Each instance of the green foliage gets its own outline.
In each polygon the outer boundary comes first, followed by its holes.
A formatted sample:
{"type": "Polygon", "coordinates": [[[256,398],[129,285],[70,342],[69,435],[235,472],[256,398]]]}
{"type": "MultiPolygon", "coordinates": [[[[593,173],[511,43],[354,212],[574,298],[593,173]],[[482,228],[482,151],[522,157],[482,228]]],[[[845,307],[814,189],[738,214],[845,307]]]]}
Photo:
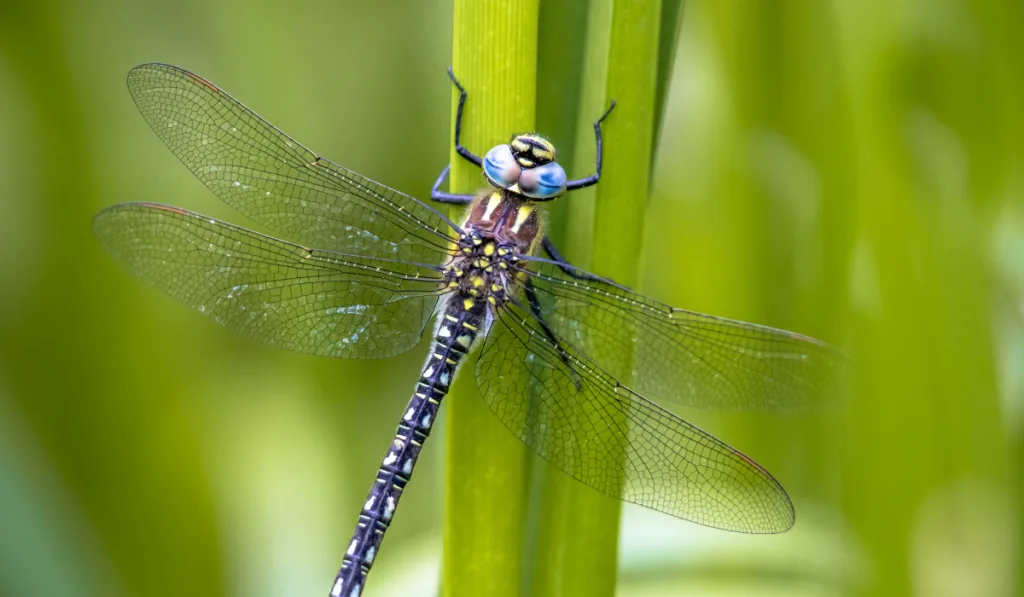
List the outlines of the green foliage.
{"type": "MultiPolygon", "coordinates": [[[[479,396],[470,361],[447,401],[447,446],[443,592],[446,597],[486,595],[513,596],[520,595],[522,527],[527,503],[524,482],[526,447],[502,427],[479,396]]],[[[497,143],[508,142],[510,132],[533,129],[536,70],[536,28],[538,8],[537,0],[480,3],[473,0],[458,0],[455,4],[453,70],[469,94],[464,122],[462,142],[480,156],[497,143]]],[[[452,149],[450,156],[452,167],[451,190],[471,194],[482,185],[480,169],[465,161],[452,149]]],[[[452,130],[459,92],[453,87],[452,130]]],[[[463,210],[453,209],[453,218],[463,210]]]]}
{"type": "MultiPolygon", "coordinates": [[[[666,90],[657,82],[670,67],[674,52],[665,51],[660,35],[674,38],[675,26],[662,27],[658,9],[674,15],[680,8],[680,2],[608,2],[591,2],[586,17],[585,58],[580,78],[582,91],[577,113],[569,117],[576,121],[575,158],[570,163],[577,178],[593,172],[595,155],[593,122],[615,99],[617,106],[603,127],[605,167],[598,187],[576,192],[562,200],[568,212],[568,234],[561,237],[566,254],[572,262],[635,287],[639,281],[638,271],[648,193],[648,181],[653,163],[653,140],[660,118],[660,103],[666,90]]],[[[612,595],[615,590],[620,503],[575,482],[556,470],[544,468],[536,565],[538,570],[533,589],[535,595],[612,595]]]]}

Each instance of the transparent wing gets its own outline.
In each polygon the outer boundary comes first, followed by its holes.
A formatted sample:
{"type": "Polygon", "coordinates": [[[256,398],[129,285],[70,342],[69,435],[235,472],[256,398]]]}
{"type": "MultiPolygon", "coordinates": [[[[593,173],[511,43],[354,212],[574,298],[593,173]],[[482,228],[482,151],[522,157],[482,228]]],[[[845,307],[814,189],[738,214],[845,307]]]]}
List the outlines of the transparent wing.
{"type": "Polygon", "coordinates": [[[231,330],[275,346],[323,356],[354,358],[390,357],[412,348],[418,341],[436,303],[442,280],[436,268],[310,249],[177,208],[153,204],[131,203],[106,208],[94,218],[94,230],[106,249],[130,271],[176,299],[204,313],[231,330]]]}
{"type": "Polygon", "coordinates": [[[691,406],[732,409],[781,410],[812,408],[833,402],[848,366],[846,358],[834,348],[813,338],[786,331],[692,312],[667,306],[614,283],[575,279],[551,262],[532,259],[526,262],[544,319],[555,332],[586,351],[588,355],[613,377],[628,380],[639,392],[652,397],[691,406]]]}
{"type": "Polygon", "coordinates": [[[782,532],[794,524],[794,509],[787,495],[774,478],[745,455],[621,385],[569,343],[551,341],[540,323],[525,308],[509,304],[501,308],[490,328],[476,366],[477,381],[487,405],[510,430],[540,456],[574,478],[606,494],[700,524],[727,530],[755,533],[782,532]]]}
{"type": "Polygon", "coordinates": [[[350,171],[314,153],[266,121],[224,91],[193,73],[165,64],[143,64],[129,71],[128,88],[143,117],[169,149],[218,197],[258,223],[292,241],[338,252],[439,264],[457,234],[457,228],[449,220],[422,202],[350,171]]]}

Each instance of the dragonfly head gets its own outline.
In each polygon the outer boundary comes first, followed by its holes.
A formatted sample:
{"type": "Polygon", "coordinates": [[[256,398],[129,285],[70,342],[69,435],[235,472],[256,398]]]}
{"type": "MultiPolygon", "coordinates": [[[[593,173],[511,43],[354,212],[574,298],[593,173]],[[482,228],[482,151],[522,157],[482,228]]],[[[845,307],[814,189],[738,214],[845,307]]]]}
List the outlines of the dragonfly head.
{"type": "Polygon", "coordinates": [[[518,193],[535,200],[550,200],[561,196],[566,190],[567,178],[563,168],[555,161],[555,148],[547,139],[531,134],[523,134],[514,136],[509,144],[498,145],[488,151],[483,160],[484,173],[490,183],[496,187],[518,193]]]}

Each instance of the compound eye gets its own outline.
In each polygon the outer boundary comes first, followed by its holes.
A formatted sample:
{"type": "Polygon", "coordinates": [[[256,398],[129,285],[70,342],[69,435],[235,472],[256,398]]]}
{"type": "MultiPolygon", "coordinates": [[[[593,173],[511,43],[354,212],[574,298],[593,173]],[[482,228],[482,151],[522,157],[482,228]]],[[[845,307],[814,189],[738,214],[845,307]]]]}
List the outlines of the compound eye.
{"type": "Polygon", "coordinates": [[[483,160],[483,168],[486,178],[496,187],[506,189],[519,181],[522,169],[515,159],[508,144],[496,146],[487,152],[483,160]]]}
{"type": "Polygon", "coordinates": [[[523,171],[519,179],[519,186],[522,193],[527,196],[536,199],[551,199],[562,195],[566,189],[567,179],[564,169],[556,162],[551,162],[544,165],[529,169],[523,171]]]}

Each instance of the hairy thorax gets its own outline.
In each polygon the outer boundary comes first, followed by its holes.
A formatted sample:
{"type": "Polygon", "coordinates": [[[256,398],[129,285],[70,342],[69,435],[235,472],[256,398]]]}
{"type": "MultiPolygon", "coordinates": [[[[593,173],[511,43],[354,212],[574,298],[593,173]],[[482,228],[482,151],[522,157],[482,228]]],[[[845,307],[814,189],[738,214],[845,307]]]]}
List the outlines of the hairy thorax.
{"type": "Polygon", "coordinates": [[[471,204],[462,227],[465,232],[459,243],[459,255],[451,261],[444,273],[450,288],[458,288],[463,295],[484,300],[493,305],[503,303],[513,292],[514,282],[518,277],[516,264],[520,255],[529,254],[533,251],[535,243],[540,236],[540,221],[536,203],[522,196],[508,191],[496,190],[479,195],[471,204]]]}

